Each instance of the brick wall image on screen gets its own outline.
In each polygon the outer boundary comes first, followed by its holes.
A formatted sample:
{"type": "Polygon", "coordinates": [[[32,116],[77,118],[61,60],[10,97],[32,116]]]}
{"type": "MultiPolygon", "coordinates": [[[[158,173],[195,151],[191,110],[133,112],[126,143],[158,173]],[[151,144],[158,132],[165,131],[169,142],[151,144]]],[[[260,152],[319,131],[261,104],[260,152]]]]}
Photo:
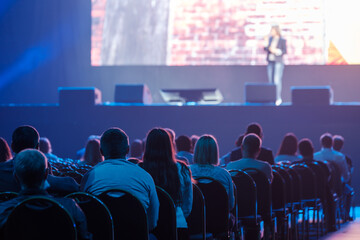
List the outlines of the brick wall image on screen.
{"type": "Polygon", "coordinates": [[[119,0],[93,0],[92,15],[93,19],[92,36],[92,65],[131,65],[135,64],[156,65],[266,65],[266,56],[263,48],[266,43],[265,38],[269,33],[271,24],[278,23],[282,30],[282,35],[287,41],[287,54],[285,58],[285,64],[326,64],[328,44],[326,40],[325,19],[323,0],[236,0],[232,1],[226,0],[131,0],[132,4],[124,4],[120,7],[108,7],[109,3],[119,0]],[[133,13],[133,28],[125,24],[129,16],[129,11],[133,13]],[[117,23],[109,30],[110,22],[115,18],[117,23]],[[135,5],[143,7],[134,9],[135,5]],[[133,51],[128,51],[129,47],[133,51]]]}

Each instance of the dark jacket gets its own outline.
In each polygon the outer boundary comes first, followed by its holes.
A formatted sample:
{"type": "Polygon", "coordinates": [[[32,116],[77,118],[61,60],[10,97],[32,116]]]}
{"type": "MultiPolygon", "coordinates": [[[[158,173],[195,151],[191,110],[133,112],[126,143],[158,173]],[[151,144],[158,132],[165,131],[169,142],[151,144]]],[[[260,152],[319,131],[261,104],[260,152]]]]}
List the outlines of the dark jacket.
{"type": "MultiPolygon", "coordinates": [[[[278,56],[275,55],[275,62],[283,62],[283,55],[287,53],[286,40],[284,38],[280,37],[279,42],[278,40],[277,48],[281,50],[282,52],[282,54],[278,56]]],[[[269,55],[270,53],[269,48],[273,39],[273,37],[270,37],[268,46],[264,48],[267,53],[267,60],[269,63],[269,55]]]]}

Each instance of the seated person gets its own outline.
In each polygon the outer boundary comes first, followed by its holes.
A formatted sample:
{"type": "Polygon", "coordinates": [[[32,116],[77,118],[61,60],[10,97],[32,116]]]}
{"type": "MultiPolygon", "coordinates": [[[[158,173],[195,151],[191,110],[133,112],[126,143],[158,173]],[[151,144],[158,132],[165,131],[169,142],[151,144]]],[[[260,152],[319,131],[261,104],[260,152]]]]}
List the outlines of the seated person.
{"type": "Polygon", "coordinates": [[[322,149],[314,154],[314,159],[320,161],[329,161],[335,163],[336,165],[339,169],[341,174],[341,178],[343,183],[347,183],[350,179],[350,172],[344,154],[334,150],[332,147],[333,143],[332,139],[332,135],[328,133],[324,133],[320,138],[320,142],[322,147],[322,149]]]}
{"type": "Polygon", "coordinates": [[[242,170],[248,168],[253,168],[257,169],[262,172],[267,176],[269,181],[271,182],[273,178],[272,169],[271,165],[268,163],[263,161],[257,160],[257,158],[261,150],[261,146],[262,142],[260,138],[255,134],[247,134],[244,138],[241,146],[243,157],[242,159],[235,161],[229,163],[226,168],[228,170],[242,170]]]}
{"type": "MultiPolygon", "coordinates": [[[[274,165],[274,159],[272,150],[269,149],[264,147],[261,147],[260,151],[256,159],[269,163],[270,165],[274,165]]],[[[256,135],[261,139],[263,138],[263,133],[261,125],[258,123],[252,123],[247,126],[247,127],[245,135],[252,133],[256,135]]],[[[233,150],[230,155],[230,161],[235,161],[242,158],[242,149],[243,148],[239,147],[233,150]]]]}
{"type": "MultiPolygon", "coordinates": [[[[31,126],[20,126],[14,130],[12,136],[12,140],[11,147],[16,156],[19,152],[25,149],[38,149],[39,145],[39,134],[35,128],[31,126]]],[[[53,195],[65,196],[68,194],[79,191],[79,186],[73,178],[67,177],[57,177],[52,175],[48,175],[46,182],[48,187],[46,190],[53,195]]],[[[11,191],[16,192],[20,192],[20,185],[15,179],[13,175],[14,169],[14,161],[13,159],[1,164],[0,165],[0,192],[11,191]]]]}
{"type": "Polygon", "coordinates": [[[86,218],[84,214],[76,203],[72,199],[58,198],[53,198],[45,191],[46,183],[46,179],[48,175],[48,163],[44,154],[37,150],[33,149],[28,149],[22,151],[16,155],[16,159],[14,165],[14,172],[16,177],[20,183],[21,189],[18,197],[5,202],[0,203],[0,227],[3,227],[6,222],[9,215],[14,207],[24,200],[34,196],[45,196],[54,200],[64,207],[71,215],[75,222],[78,235],[80,239],[91,239],[92,235],[87,232],[86,218]]]}
{"type": "Polygon", "coordinates": [[[189,151],[191,151],[191,145],[192,143],[190,138],[184,135],[180,135],[182,136],[177,137],[175,141],[177,153],[176,156],[178,158],[185,158],[187,163],[190,164],[194,163],[193,162],[193,154],[189,151]]]}
{"type": "Polygon", "coordinates": [[[218,145],[216,140],[213,136],[209,135],[202,135],[195,146],[194,159],[194,164],[190,165],[191,173],[192,171],[193,178],[205,177],[209,177],[219,181],[225,188],[228,194],[229,200],[229,206],[231,210],[234,207],[235,203],[233,184],[232,179],[230,173],[226,170],[218,166],[219,165],[218,154],[218,145]]]}
{"type": "Polygon", "coordinates": [[[287,134],[286,134],[282,141],[278,152],[276,158],[275,156],[275,161],[276,163],[284,161],[293,162],[301,159],[301,156],[297,155],[298,145],[298,141],[296,137],[293,133],[289,133],[287,134]]]}
{"type": "Polygon", "coordinates": [[[5,162],[11,159],[12,159],[12,155],[10,149],[10,148],[6,140],[5,139],[0,137],[0,163],[5,162]]]}
{"type": "Polygon", "coordinates": [[[139,139],[135,139],[131,144],[130,149],[130,157],[133,158],[142,159],[143,153],[144,145],[143,141],[139,139]]]}
{"type": "Polygon", "coordinates": [[[110,128],[102,134],[100,141],[101,152],[105,159],[103,162],[99,163],[83,177],[81,184],[81,190],[95,195],[99,195],[107,190],[116,189],[124,190],[138,198],[143,205],[147,213],[149,228],[151,230],[156,227],[159,210],[159,202],[154,182],[150,174],[135,164],[129,161],[127,161],[126,156],[129,152],[129,142],[128,137],[124,131],[118,128],[110,128]]]}

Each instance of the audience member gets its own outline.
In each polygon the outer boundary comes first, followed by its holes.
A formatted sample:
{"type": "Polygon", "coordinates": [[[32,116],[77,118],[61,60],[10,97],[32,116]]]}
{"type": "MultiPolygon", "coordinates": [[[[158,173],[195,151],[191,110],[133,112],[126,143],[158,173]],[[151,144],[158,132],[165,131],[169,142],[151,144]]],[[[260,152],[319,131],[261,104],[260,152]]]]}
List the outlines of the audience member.
{"type": "Polygon", "coordinates": [[[225,188],[228,194],[229,198],[229,206],[231,210],[235,203],[232,179],[230,173],[226,170],[218,166],[219,164],[218,145],[216,140],[214,136],[208,135],[202,135],[195,146],[194,159],[194,164],[190,166],[191,171],[194,178],[205,177],[210,177],[214,179],[219,181],[225,188]]]}
{"type": "Polygon", "coordinates": [[[189,152],[194,153],[194,149],[196,145],[196,143],[200,137],[197,135],[193,135],[190,137],[191,143],[191,151],[189,152]]]}
{"type": "Polygon", "coordinates": [[[177,153],[176,155],[178,159],[182,157],[187,159],[187,163],[190,164],[194,163],[193,162],[193,155],[191,152],[192,145],[191,140],[190,138],[184,135],[180,135],[182,136],[177,137],[175,141],[177,153]]]}
{"type": "Polygon", "coordinates": [[[0,137],[0,163],[5,162],[11,159],[12,157],[11,151],[9,146],[5,139],[0,137]]]}
{"type": "Polygon", "coordinates": [[[176,208],[177,224],[179,240],[184,239],[189,239],[187,228],[187,223],[185,218],[190,214],[192,207],[192,190],[191,175],[187,166],[182,163],[176,161],[174,154],[174,147],[170,140],[168,132],[160,128],[154,128],[147,135],[147,142],[144,154],[142,166],[153,178],[156,185],[163,188],[171,196],[174,201],[176,208]]]}
{"type": "Polygon", "coordinates": [[[298,141],[296,137],[293,133],[289,133],[287,134],[286,134],[282,141],[276,157],[275,156],[275,161],[276,163],[284,161],[293,162],[301,159],[301,158],[298,154],[297,156],[298,145],[298,141]]]}
{"type": "MultiPolygon", "coordinates": [[[[85,147],[83,147],[83,148],[77,151],[76,153],[77,157],[76,159],[81,159],[85,153],[85,147]]],[[[100,140],[100,136],[98,135],[90,135],[87,140],[86,143],[90,140],[92,139],[96,139],[100,140]]]]}
{"type": "Polygon", "coordinates": [[[332,135],[329,133],[325,133],[320,137],[320,141],[322,148],[322,149],[314,154],[314,159],[320,161],[329,161],[335,163],[338,168],[339,168],[341,175],[342,180],[345,184],[349,181],[350,177],[348,166],[346,162],[345,156],[341,153],[337,151],[335,151],[332,147],[333,142],[332,139],[332,135]]]}
{"type": "MultiPolygon", "coordinates": [[[[264,147],[261,147],[261,149],[257,159],[268,163],[271,165],[275,164],[274,163],[273,151],[264,147]]],[[[258,123],[252,123],[247,126],[247,127],[245,135],[249,134],[251,133],[257,135],[261,140],[263,137],[263,133],[261,125],[258,123]]],[[[239,147],[234,149],[231,153],[230,157],[230,161],[235,161],[242,158],[242,151],[241,147],[239,147]]]]}
{"type": "MultiPolygon", "coordinates": [[[[340,135],[334,135],[333,138],[333,149],[336,151],[341,152],[342,149],[344,144],[344,138],[340,135]]],[[[352,160],[349,156],[345,155],[345,156],[349,171],[350,171],[350,176],[352,175],[353,171],[353,165],[352,160]]]]}
{"type": "Polygon", "coordinates": [[[49,163],[51,164],[53,162],[57,162],[59,159],[56,155],[52,153],[52,147],[51,143],[49,139],[45,137],[41,137],[39,141],[39,150],[43,153],[44,153],[47,158],[49,163]]]}
{"type": "MultiPolygon", "coordinates": [[[[25,149],[38,149],[39,145],[39,134],[35,128],[31,126],[20,126],[14,130],[12,136],[12,140],[11,147],[16,156],[19,152],[25,149]]],[[[79,191],[79,187],[75,180],[69,177],[57,177],[50,174],[47,178],[46,183],[48,187],[46,190],[50,193],[54,195],[59,195],[64,196],[70,193],[79,191]]],[[[13,175],[14,167],[14,160],[12,159],[0,165],[0,192],[8,191],[12,191],[16,192],[20,191],[20,185],[15,179],[13,175]]]]}
{"type": "MultiPolygon", "coordinates": [[[[229,152],[220,158],[220,165],[222,166],[226,166],[230,161],[230,159],[232,151],[229,152]]],[[[236,148],[240,148],[244,137],[243,133],[242,135],[241,135],[237,138],[235,142],[235,146],[236,148]]]]}
{"type": "Polygon", "coordinates": [[[257,169],[265,174],[268,178],[270,182],[271,182],[273,178],[272,169],[271,165],[268,163],[263,161],[257,160],[257,158],[261,150],[261,146],[262,142],[261,138],[255,134],[251,133],[246,135],[245,134],[241,147],[243,156],[242,159],[235,161],[229,163],[226,168],[228,170],[240,170],[248,168],[253,168],[257,169]]]}
{"type": "Polygon", "coordinates": [[[302,156],[302,159],[295,161],[293,161],[294,164],[299,163],[310,163],[314,161],[314,148],[312,143],[310,139],[306,138],[300,140],[298,146],[300,155],[302,156]]]}
{"type": "Polygon", "coordinates": [[[80,163],[86,164],[87,165],[94,166],[98,164],[99,163],[104,161],[104,159],[100,151],[100,141],[97,139],[91,139],[86,143],[85,153],[81,159],[80,158],[80,163]]]}
{"type": "MultiPolygon", "coordinates": [[[[176,136],[175,131],[169,128],[164,128],[165,131],[169,134],[170,140],[173,146],[176,146],[175,142],[176,136]]],[[[180,161],[187,164],[188,166],[189,164],[189,163],[187,159],[187,158],[179,156],[180,157],[176,156],[175,157],[177,161],[180,161]]]]}
{"type": "Polygon", "coordinates": [[[98,164],[83,177],[81,184],[81,190],[95,195],[99,195],[107,190],[116,189],[124,190],[132,194],[140,200],[144,207],[147,213],[149,228],[150,230],[156,227],[159,210],[159,203],[154,182],[151,176],[145,171],[137,165],[126,160],[126,156],[129,152],[129,142],[128,137],[124,131],[118,128],[110,128],[102,134],[100,142],[101,147],[101,151],[105,159],[106,160],[98,164]]]}
{"type": "Polygon", "coordinates": [[[142,159],[144,147],[143,146],[143,141],[139,139],[135,139],[131,144],[130,149],[130,157],[133,158],[142,159]]]}
{"type": "Polygon", "coordinates": [[[45,190],[48,173],[48,163],[45,155],[39,151],[34,149],[26,149],[17,154],[15,158],[14,169],[15,178],[20,182],[21,190],[18,197],[8,201],[0,203],[0,228],[4,226],[9,215],[14,207],[24,200],[36,196],[44,196],[52,199],[59,203],[69,212],[76,224],[76,228],[80,239],[92,239],[91,234],[87,232],[86,219],[84,214],[76,203],[72,199],[60,198],[52,198],[45,190]]]}
{"type": "MultiPolygon", "coordinates": [[[[352,202],[352,197],[353,199],[352,192],[353,194],[353,189],[350,185],[351,183],[351,179],[353,171],[353,167],[351,158],[346,155],[345,154],[346,164],[347,162],[350,177],[348,182],[349,183],[345,184],[345,190],[344,192],[346,197],[345,210],[345,214],[347,219],[351,219],[349,214],[352,202]]],[[[333,135],[333,148],[334,150],[339,152],[341,151],[344,144],[344,139],[343,137],[339,135],[335,135],[334,137],[333,135]]]]}

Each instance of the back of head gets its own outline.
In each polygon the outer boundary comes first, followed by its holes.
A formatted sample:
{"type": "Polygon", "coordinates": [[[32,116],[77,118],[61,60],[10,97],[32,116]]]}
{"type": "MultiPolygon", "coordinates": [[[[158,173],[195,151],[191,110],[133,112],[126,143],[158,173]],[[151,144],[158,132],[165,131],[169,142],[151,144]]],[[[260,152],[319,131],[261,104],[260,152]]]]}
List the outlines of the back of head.
{"type": "Polygon", "coordinates": [[[263,136],[262,128],[260,124],[255,122],[254,123],[250,123],[247,127],[245,135],[248,134],[252,133],[257,135],[258,137],[262,138],[263,136]]]}
{"type": "Polygon", "coordinates": [[[337,151],[341,151],[342,148],[344,143],[344,138],[340,135],[334,135],[332,139],[333,139],[333,149],[337,151]]]}
{"type": "Polygon", "coordinates": [[[44,137],[41,137],[39,143],[39,150],[45,154],[53,152],[52,151],[52,149],[51,144],[48,138],[44,137]]]}
{"type": "Polygon", "coordinates": [[[102,134],[100,142],[102,154],[104,155],[105,159],[125,158],[127,154],[129,151],[129,142],[128,137],[124,131],[119,128],[111,128],[107,130],[102,134]]]}
{"type": "Polygon", "coordinates": [[[144,160],[144,164],[150,162],[174,162],[174,152],[173,145],[170,138],[170,134],[165,130],[161,128],[153,128],[148,134],[147,136],[145,150],[143,160],[144,160]]]}
{"type": "Polygon", "coordinates": [[[173,199],[176,205],[179,201],[180,191],[180,181],[174,155],[173,145],[170,139],[169,133],[165,130],[161,128],[153,128],[147,135],[145,150],[143,158],[143,162],[142,167],[153,177],[155,184],[165,189],[170,195],[173,199]]]}
{"type": "Polygon", "coordinates": [[[235,146],[238,147],[240,147],[242,144],[243,139],[245,135],[244,136],[243,134],[239,136],[235,142],[235,146]]]}
{"type": "Polygon", "coordinates": [[[285,135],[280,146],[279,151],[277,155],[295,155],[297,151],[298,145],[298,141],[296,136],[293,133],[289,133],[285,135]]]}
{"type": "Polygon", "coordinates": [[[211,135],[204,135],[200,137],[200,138],[197,142],[195,147],[194,156],[194,163],[199,164],[206,164],[217,165],[219,164],[218,157],[219,159],[218,149],[218,145],[216,139],[211,135]]]}
{"type": "Polygon", "coordinates": [[[11,153],[10,148],[6,140],[0,137],[0,162],[4,162],[12,158],[12,154],[11,153]]]}
{"type": "Polygon", "coordinates": [[[131,157],[141,157],[143,153],[143,144],[142,140],[138,139],[135,139],[131,144],[130,149],[131,157]]]}
{"type": "Polygon", "coordinates": [[[25,125],[26,126],[21,126],[15,129],[12,135],[12,142],[11,146],[14,153],[18,153],[23,150],[29,148],[38,148],[39,142],[39,134],[35,128],[31,126],[25,125]]]}
{"type": "Polygon", "coordinates": [[[176,148],[178,152],[183,151],[190,152],[191,150],[191,141],[189,137],[184,135],[180,135],[182,136],[177,137],[175,141],[176,145],[176,148]]]}
{"type": "Polygon", "coordinates": [[[310,139],[306,138],[299,140],[299,147],[298,145],[300,155],[302,155],[304,157],[313,157],[314,149],[313,145],[310,139]]]}
{"type": "Polygon", "coordinates": [[[320,140],[320,144],[321,142],[322,147],[327,148],[331,148],[333,143],[332,140],[332,135],[329,133],[323,133],[325,134],[321,135],[320,140]]]}
{"type": "Polygon", "coordinates": [[[42,184],[46,177],[47,160],[44,154],[37,150],[33,149],[26,149],[17,154],[14,161],[14,167],[15,173],[22,187],[33,188],[39,188],[42,184]]]}
{"type": "Polygon", "coordinates": [[[83,157],[83,161],[85,161],[85,163],[89,165],[94,166],[100,162],[104,161],[103,160],[103,157],[100,151],[100,141],[97,139],[92,139],[87,142],[85,150],[85,153],[83,157]]]}
{"type": "Polygon", "coordinates": [[[252,133],[245,135],[245,136],[242,143],[242,149],[243,157],[246,158],[257,158],[258,155],[260,151],[262,143],[262,141],[259,136],[253,133],[252,133]]]}

